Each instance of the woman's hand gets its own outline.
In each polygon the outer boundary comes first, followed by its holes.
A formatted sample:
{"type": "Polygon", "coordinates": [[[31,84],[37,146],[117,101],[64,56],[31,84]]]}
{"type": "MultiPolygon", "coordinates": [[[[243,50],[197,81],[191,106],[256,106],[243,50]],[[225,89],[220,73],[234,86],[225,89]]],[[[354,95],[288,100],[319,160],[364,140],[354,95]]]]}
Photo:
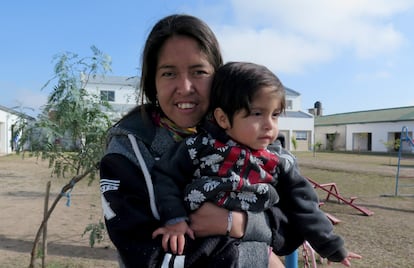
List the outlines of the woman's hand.
{"type": "MultiPolygon", "coordinates": [[[[211,203],[205,203],[198,209],[190,215],[190,228],[193,230],[196,237],[204,237],[214,235],[226,235],[228,222],[228,215],[229,211],[223,208],[217,206],[211,203]]],[[[237,238],[241,238],[244,234],[246,223],[247,218],[246,213],[242,212],[232,211],[233,216],[232,227],[230,232],[230,236],[237,238]]]]}

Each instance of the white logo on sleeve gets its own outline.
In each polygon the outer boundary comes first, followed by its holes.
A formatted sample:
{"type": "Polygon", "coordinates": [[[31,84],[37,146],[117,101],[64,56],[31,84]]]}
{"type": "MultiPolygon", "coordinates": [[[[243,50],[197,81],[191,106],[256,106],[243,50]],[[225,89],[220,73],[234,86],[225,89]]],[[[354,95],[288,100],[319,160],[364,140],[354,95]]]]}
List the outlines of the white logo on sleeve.
{"type": "Polygon", "coordinates": [[[103,195],[101,195],[102,205],[103,212],[106,219],[107,220],[109,220],[115,217],[117,215],[114,212],[111,208],[109,203],[105,198],[103,195]]]}
{"type": "Polygon", "coordinates": [[[100,189],[102,194],[106,192],[107,191],[117,191],[119,187],[120,183],[120,181],[119,180],[115,180],[101,179],[100,184],[100,189]]]}
{"type": "Polygon", "coordinates": [[[100,182],[101,197],[102,205],[103,212],[106,219],[109,220],[115,217],[116,216],[115,212],[111,209],[110,204],[106,199],[103,194],[108,191],[117,191],[119,187],[120,183],[120,181],[118,180],[114,180],[102,179],[100,182]]]}

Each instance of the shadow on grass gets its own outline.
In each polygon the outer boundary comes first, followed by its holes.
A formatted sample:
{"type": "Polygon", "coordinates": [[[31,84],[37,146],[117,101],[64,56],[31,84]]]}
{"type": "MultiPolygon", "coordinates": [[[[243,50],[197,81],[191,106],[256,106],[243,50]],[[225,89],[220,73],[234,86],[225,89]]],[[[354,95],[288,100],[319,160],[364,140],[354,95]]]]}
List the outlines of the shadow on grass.
{"type": "MultiPolygon", "coordinates": [[[[408,213],[414,213],[414,210],[410,209],[405,209],[392,207],[388,207],[380,205],[364,204],[360,204],[364,206],[364,207],[375,208],[376,208],[385,210],[401,212],[408,213]]],[[[389,196],[385,196],[383,197],[387,197],[389,196]]]]}
{"type": "MultiPolygon", "coordinates": [[[[66,257],[83,258],[91,259],[108,260],[117,260],[117,254],[115,249],[111,248],[97,248],[99,247],[92,248],[88,246],[70,245],[66,245],[49,242],[47,249],[48,255],[62,256],[66,257]]],[[[9,238],[3,235],[0,235],[0,249],[30,254],[32,250],[33,245],[33,241],[28,241],[16,239],[9,238]]]]}
{"type": "MultiPolygon", "coordinates": [[[[383,210],[400,212],[407,213],[414,213],[414,209],[407,209],[403,208],[389,207],[381,205],[372,204],[364,203],[358,203],[354,204],[356,205],[372,209],[373,208],[381,209],[383,210]]],[[[324,200],[324,203],[339,204],[342,206],[347,206],[347,204],[342,202],[341,203],[337,203],[339,202],[335,200],[324,200]]],[[[359,211],[352,214],[356,215],[360,215],[365,217],[368,215],[365,215],[359,211]]],[[[396,196],[386,195],[381,195],[381,197],[386,197],[393,198],[396,196]]],[[[353,207],[349,206],[350,209],[354,209],[353,207]]],[[[375,215],[376,214],[372,215],[375,216],[375,215]]],[[[323,206],[322,209],[323,211],[323,206]]]]}

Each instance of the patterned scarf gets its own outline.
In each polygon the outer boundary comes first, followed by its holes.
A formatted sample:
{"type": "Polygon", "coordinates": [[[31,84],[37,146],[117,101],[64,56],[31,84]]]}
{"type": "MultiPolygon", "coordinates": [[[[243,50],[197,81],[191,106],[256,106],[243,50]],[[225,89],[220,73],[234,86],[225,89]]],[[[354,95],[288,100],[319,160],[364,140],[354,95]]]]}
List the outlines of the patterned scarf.
{"type": "Polygon", "coordinates": [[[192,134],[196,133],[196,127],[190,128],[186,128],[184,129],[179,127],[173,122],[166,117],[162,116],[158,113],[154,112],[152,115],[152,118],[154,122],[157,126],[161,127],[167,130],[176,142],[183,140],[186,137],[192,134]]]}

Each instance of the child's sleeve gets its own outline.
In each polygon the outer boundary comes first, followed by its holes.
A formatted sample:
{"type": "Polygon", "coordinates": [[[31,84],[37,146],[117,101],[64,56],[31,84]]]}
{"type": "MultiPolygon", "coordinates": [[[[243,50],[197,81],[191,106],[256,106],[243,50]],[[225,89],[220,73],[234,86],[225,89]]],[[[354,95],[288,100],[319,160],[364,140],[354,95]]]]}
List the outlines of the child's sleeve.
{"type": "Polygon", "coordinates": [[[283,149],[280,154],[281,166],[281,175],[277,187],[280,198],[279,207],[283,213],[287,218],[288,230],[297,232],[296,236],[308,241],[315,250],[323,257],[336,262],[341,261],[346,257],[347,253],[344,247],[344,240],[338,235],[334,234],[333,230],[333,226],[322,210],[320,210],[318,197],[314,189],[308,180],[300,174],[295,157],[283,149]]]}

